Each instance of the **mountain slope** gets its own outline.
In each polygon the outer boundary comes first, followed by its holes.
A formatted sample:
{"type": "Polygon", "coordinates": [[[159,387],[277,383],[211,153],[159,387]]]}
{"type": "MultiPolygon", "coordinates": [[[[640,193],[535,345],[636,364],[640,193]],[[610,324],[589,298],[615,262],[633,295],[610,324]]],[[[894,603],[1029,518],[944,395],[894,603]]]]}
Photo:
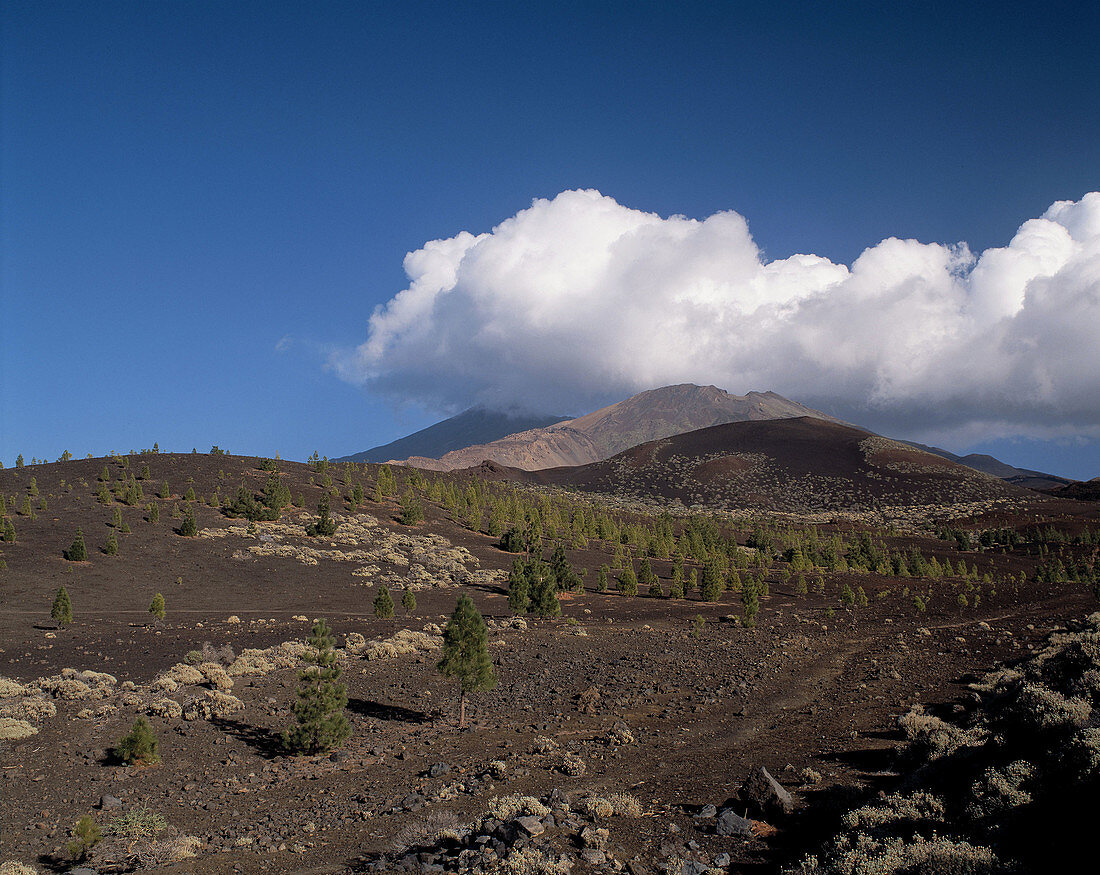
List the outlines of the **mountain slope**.
{"type": "Polygon", "coordinates": [[[814,511],[866,511],[881,506],[947,505],[1026,496],[1025,490],[944,458],[848,425],[806,417],[728,423],[645,443],[602,461],[579,467],[512,473],[520,479],[633,499],[670,501],[710,508],[757,509],[797,512],[814,511]]]}
{"type": "Polygon", "coordinates": [[[617,403],[572,420],[507,436],[498,440],[453,451],[437,459],[418,457],[406,459],[407,464],[435,470],[451,470],[471,467],[490,459],[500,465],[528,470],[579,465],[599,461],[640,443],[723,423],[809,416],[826,421],[836,421],[824,414],[770,392],[750,392],[744,396],[737,396],[712,386],[681,384],[643,392],[617,403]]]}
{"type": "Polygon", "coordinates": [[[990,474],[1022,487],[1039,490],[1053,489],[1077,482],[1070,479],[1047,473],[1015,467],[987,454],[979,454],[975,453],[961,456],[941,448],[905,441],[907,444],[982,472],[990,474]]]}
{"type": "Polygon", "coordinates": [[[337,459],[338,462],[381,462],[413,456],[437,457],[472,444],[482,444],[514,433],[543,427],[569,419],[563,416],[541,416],[522,414],[502,413],[479,407],[475,407],[393,442],[337,459]]]}

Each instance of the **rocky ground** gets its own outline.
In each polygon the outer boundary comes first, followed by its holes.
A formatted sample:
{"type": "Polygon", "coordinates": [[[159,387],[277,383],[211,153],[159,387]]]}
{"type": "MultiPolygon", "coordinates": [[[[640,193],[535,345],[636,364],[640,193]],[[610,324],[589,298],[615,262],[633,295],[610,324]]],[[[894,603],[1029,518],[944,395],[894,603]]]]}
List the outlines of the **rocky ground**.
{"type": "MultiPolygon", "coordinates": [[[[742,627],[734,593],[714,603],[594,593],[567,595],[561,618],[511,620],[501,580],[512,558],[430,507],[427,522],[410,530],[393,521],[394,505],[369,505],[357,515],[341,512],[343,532],[322,541],[298,535],[293,517],[249,529],[206,506],[197,509],[202,538],[174,534],[168,499],[159,525],[125,507],[132,533],[122,536],[117,557],[98,552],[112,510],[94,500],[102,459],[0,472],[0,492],[21,497],[32,469],[49,508],[32,519],[16,515],[17,541],[4,545],[0,590],[0,719],[37,730],[0,743],[0,858],[58,872],[74,865],[66,849],[75,821],[89,813],[104,827],[127,813],[154,812],[168,824],[160,839],[192,855],[166,865],[148,848],[105,845],[84,864],[103,872],[140,858],[166,872],[502,871],[507,872],[763,872],[792,864],[836,829],[841,808],[896,787],[906,777],[894,754],[905,740],[897,720],[919,702],[951,709],[972,694],[966,685],[998,661],[1024,658],[1053,630],[1093,609],[1092,592],[1075,584],[1003,586],[973,611],[936,603],[924,614],[878,591],[897,590],[893,581],[854,575],[872,598],[866,608],[839,609],[832,575],[825,593],[798,596],[776,576],[755,630],[742,627]],[[336,632],[354,732],[346,746],[329,755],[296,758],[283,753],[278,733],[290,725],[300,644],[317,616],[325,616],[336,632]],[[490,622],[490,652],[500,681],[494,690],[472,696],[472,725],[457,730],[457,690],[435,671],[439,634],[459,592],[469,592],[490,622]],[[141,713],[148,716],[160,741],[161,763],[146,768],[117,765],[108,752],[141,713]],[[374,619],[370,605],[377,582],[416,581],[417,609],[393,620],[374,619]],[[49,620],[49,605],[60,584],[72,595],[75,621],[62,631],[49,620]],[[89,538],[90,561],[70,564],[60,556],[80,524],[89,538]],[[156,624],[145,609],[156,590],[167,597],[168,617],[156,624]],[[791,795],[788,803],[758,772],[762,766],[791,795]]],[[[197,493],[262,475],[237,457],[151,457],[152,481],[182,493],[191,477],[197,493]]],[[[1031,517],[1096,526],[1094,508],[1050,502],[1030,508],[1031,517]]],[[[1028,557],[1000,554],[986,558],[1013,575],[1036,564],[1028,557]]],[[[608,558],[596,545],[569,555],[578,567],[593,568],[608,558]]],[[[296,488],[313,497],[308,468],[295,466],[296,488]]]]}

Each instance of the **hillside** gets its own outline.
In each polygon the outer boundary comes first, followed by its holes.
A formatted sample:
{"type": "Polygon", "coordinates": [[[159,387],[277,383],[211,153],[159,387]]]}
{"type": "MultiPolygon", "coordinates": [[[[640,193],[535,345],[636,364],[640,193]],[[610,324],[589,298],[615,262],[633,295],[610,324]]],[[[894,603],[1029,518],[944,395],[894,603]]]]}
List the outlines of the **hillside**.
{"type": "Polygon", "coordinates": [[[904,444],[847,425],[806,417],[718,425],[642,444],[603,461],[575,468],[563,468],[531,473],[529,480],[634,499],[676,502],[686,506],[786,511],[868,510],[881,506],[953,505],[967,502],[1023,498],[1025,492],[996,478],[904,444]]]}
{"type": "MultiPolygon", "coordinates": [[[[951,519],[971,540],[848,520],[686,518],[563,489],[516,488],[506,478],[553,479],[562,472],[523,472],[490,463],[462,472],[427,475],[402,467],[384,492],[379,465],[278,462],[230,455],[148,453],[0,469],[0,767],[2,859],[67,872],[77,856],[66,849],[79,819],[90,816],[105,835],[83,863],[97,872],[140,870],[195,873],[423,871],[491,875],[535,871],[608,872],[776,871],[834,829],[838,801],[859,802],[898,785],[893,758],[897,716],[919,701],[949,713],[970,679],[1093,609],[1100,507],[997,486],[1025,498],[984,515],[951,519]],[[351,734],[340,748],[311,755],[286,748],[281,732],[292,727],[305,639],[318,616],[332,627],[351,734]],[[498,683],[468,700],[469,731],[457,730],[458,683],[437,672],[444,627],[460,595],[468,595],[488,622],[487,647],[498,683]],[[576,579],[542,616],[510,603],[509,576],[521,554],[503,552],[499,535],[540,517],[543,562],[561,555],[576,579]],[[294,500],[273,519],[232,518],[239,486],[255,497],[280,481],[294,500]],[[111,751],[141,716],[158,740],[160,763],[126,765],[111,751]],[[740,783],[764,766],[786,787],[797,810],[789,818],[740,783]],[[306,533],[326,493],[338,528],[326,538],[306,533]],[[384,585],[399,605],[407,587],[416,604],[379,617],[373,608],[384,585]],[[50,609],[61,586],[71,598],[72,624],[55,623],[50,609]],[[621,563],[656,578],[630,593],[621,563]],[[398,521],[412,494],[426,517],[412,526],[398,521]],[[65,555],[82,529],[87,558],[65,555]],[[156,619],[148,608],[160,592],[168,614],[156,619]],[[999,540],[985,547],[976,535],[993,530],[999,540]],[[151,832],[124,832],[137,819],[151,832]],[[704,588],[710,570],[722,586],[704,588]]],[[[667,450],[722,468],[739,431],[743,451],[768,447],[770,469],[836,478],[944,477],[962,489],[952,462],[929,474],[924,454],[837,424],[797,419],[718,426],[644,445],[603,464],[657,475],[667,450]]]]}
{"type": "Polygon", "coordinates": [[[514,433],[545,427],[569,418],[565,416],[528,415],[516,412],[500,412],[481,407],[473,407],[457,415],[390,443],[336,459],[339,462],[381,462],[409,457],[436,457],[475,444],[483,444],[514,433]]]}
{"type": "Polygon", "coordinates": [[[681,384],[647,391],[581,417],[544,428],[533,429],[488,443],[465,447],[435,459],[419,456],[405,460],[407,464],[431,470],[453,470],[474,466],[487,459],[506,466],[528,470],[580,465],[598,461],[644,442],[723,423],[809,416],[828,421],[836,421],[824,414],[771,392],[752,392],[740,397],[712,386],[681,384]]]}

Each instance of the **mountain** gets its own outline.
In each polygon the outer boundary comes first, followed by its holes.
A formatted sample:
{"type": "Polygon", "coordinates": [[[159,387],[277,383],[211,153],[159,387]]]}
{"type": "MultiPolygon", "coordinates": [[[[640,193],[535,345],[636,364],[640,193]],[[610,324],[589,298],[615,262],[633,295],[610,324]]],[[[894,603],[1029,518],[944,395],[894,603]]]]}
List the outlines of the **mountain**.
{"type": "Polygon", "coordinates": [[[1071,479],[1028,469],[1021,469],[1003,462],[988,454],[971,454],[960,456],[941,448],[905,441],[907,444],[974,469],[1000,478],[1016,485],[1031,489],[1040,490],[1054,489],[1078,482],[1071,479]]]}
{"type": "Polygon", "coordinates": [[[612,495],[625,499],[671,502],[709,508],[774,510],[783,512],[868,511],[881,506],[930,506],[1024,497],[1029,493],[998,478],[902,443],[841,423],[810,417],[727,423],[644,443],[601,461],[578,467],[496,473],[526,481],[612,495]]]}
{"type": "Polygon", "coordinates": [[[541,416],[491,411],[482,407],[473,407],[457,415],[390,443],[337,459],[338,462],[381,462],[413,456],[437,457],[472,444],[482,444],[518,432],[544,427],[570,418],[565,416],[541,416]]]}
{"type": "Polygon", "coordinates": [[[528,470],[581,465],[599,461],[638,444],[723,423],[805,417],[837,422],[832,417],[771,392],[750,392],[742,397],[714,387],[682,384],[647,391],[578,418],[510,435],[494,441],[465,447],[436,458],[420,456],[406,458],[406,464],[436,470],[451,470],[472,467],[487,459],[504,466],[528,470]]]}

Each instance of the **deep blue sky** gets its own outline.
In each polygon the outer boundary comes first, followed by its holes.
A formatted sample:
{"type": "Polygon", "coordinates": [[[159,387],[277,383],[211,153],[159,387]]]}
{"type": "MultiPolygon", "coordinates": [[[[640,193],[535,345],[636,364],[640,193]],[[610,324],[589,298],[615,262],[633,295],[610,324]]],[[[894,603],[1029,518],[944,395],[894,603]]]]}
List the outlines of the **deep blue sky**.
{"type": "MultiPolygon", "coordinates": [[[[391,408],[325,370],[327,351],[363,342],[372,309],[406,286],[401,258],[430,239],[488,230],[532,201],[571,188],[594,187],[632,208],[701,218],[724,208],[742,213],[769,258],[810,251],[846,263],[887,235],[968,244],[975,250],[1006,244],[1019,225],[1059,199],[1077,199],[1100,183],[1100,15],[1095,4],[839,3],[428,3],[54,2],[7,0],[0,11],[0,184],[0,460],[139,448],[209,449],[303,458],[314,450],[336,456],[388,441],[440,418],[434,411],[391,408]]],[[[1076,446],[1002,442],[981,446],[1014,463],[1084,477],[1100,474],[1096,442],[1076,446]]],[[[726,386],[736,393],[768,386],[726,386]]]]}

